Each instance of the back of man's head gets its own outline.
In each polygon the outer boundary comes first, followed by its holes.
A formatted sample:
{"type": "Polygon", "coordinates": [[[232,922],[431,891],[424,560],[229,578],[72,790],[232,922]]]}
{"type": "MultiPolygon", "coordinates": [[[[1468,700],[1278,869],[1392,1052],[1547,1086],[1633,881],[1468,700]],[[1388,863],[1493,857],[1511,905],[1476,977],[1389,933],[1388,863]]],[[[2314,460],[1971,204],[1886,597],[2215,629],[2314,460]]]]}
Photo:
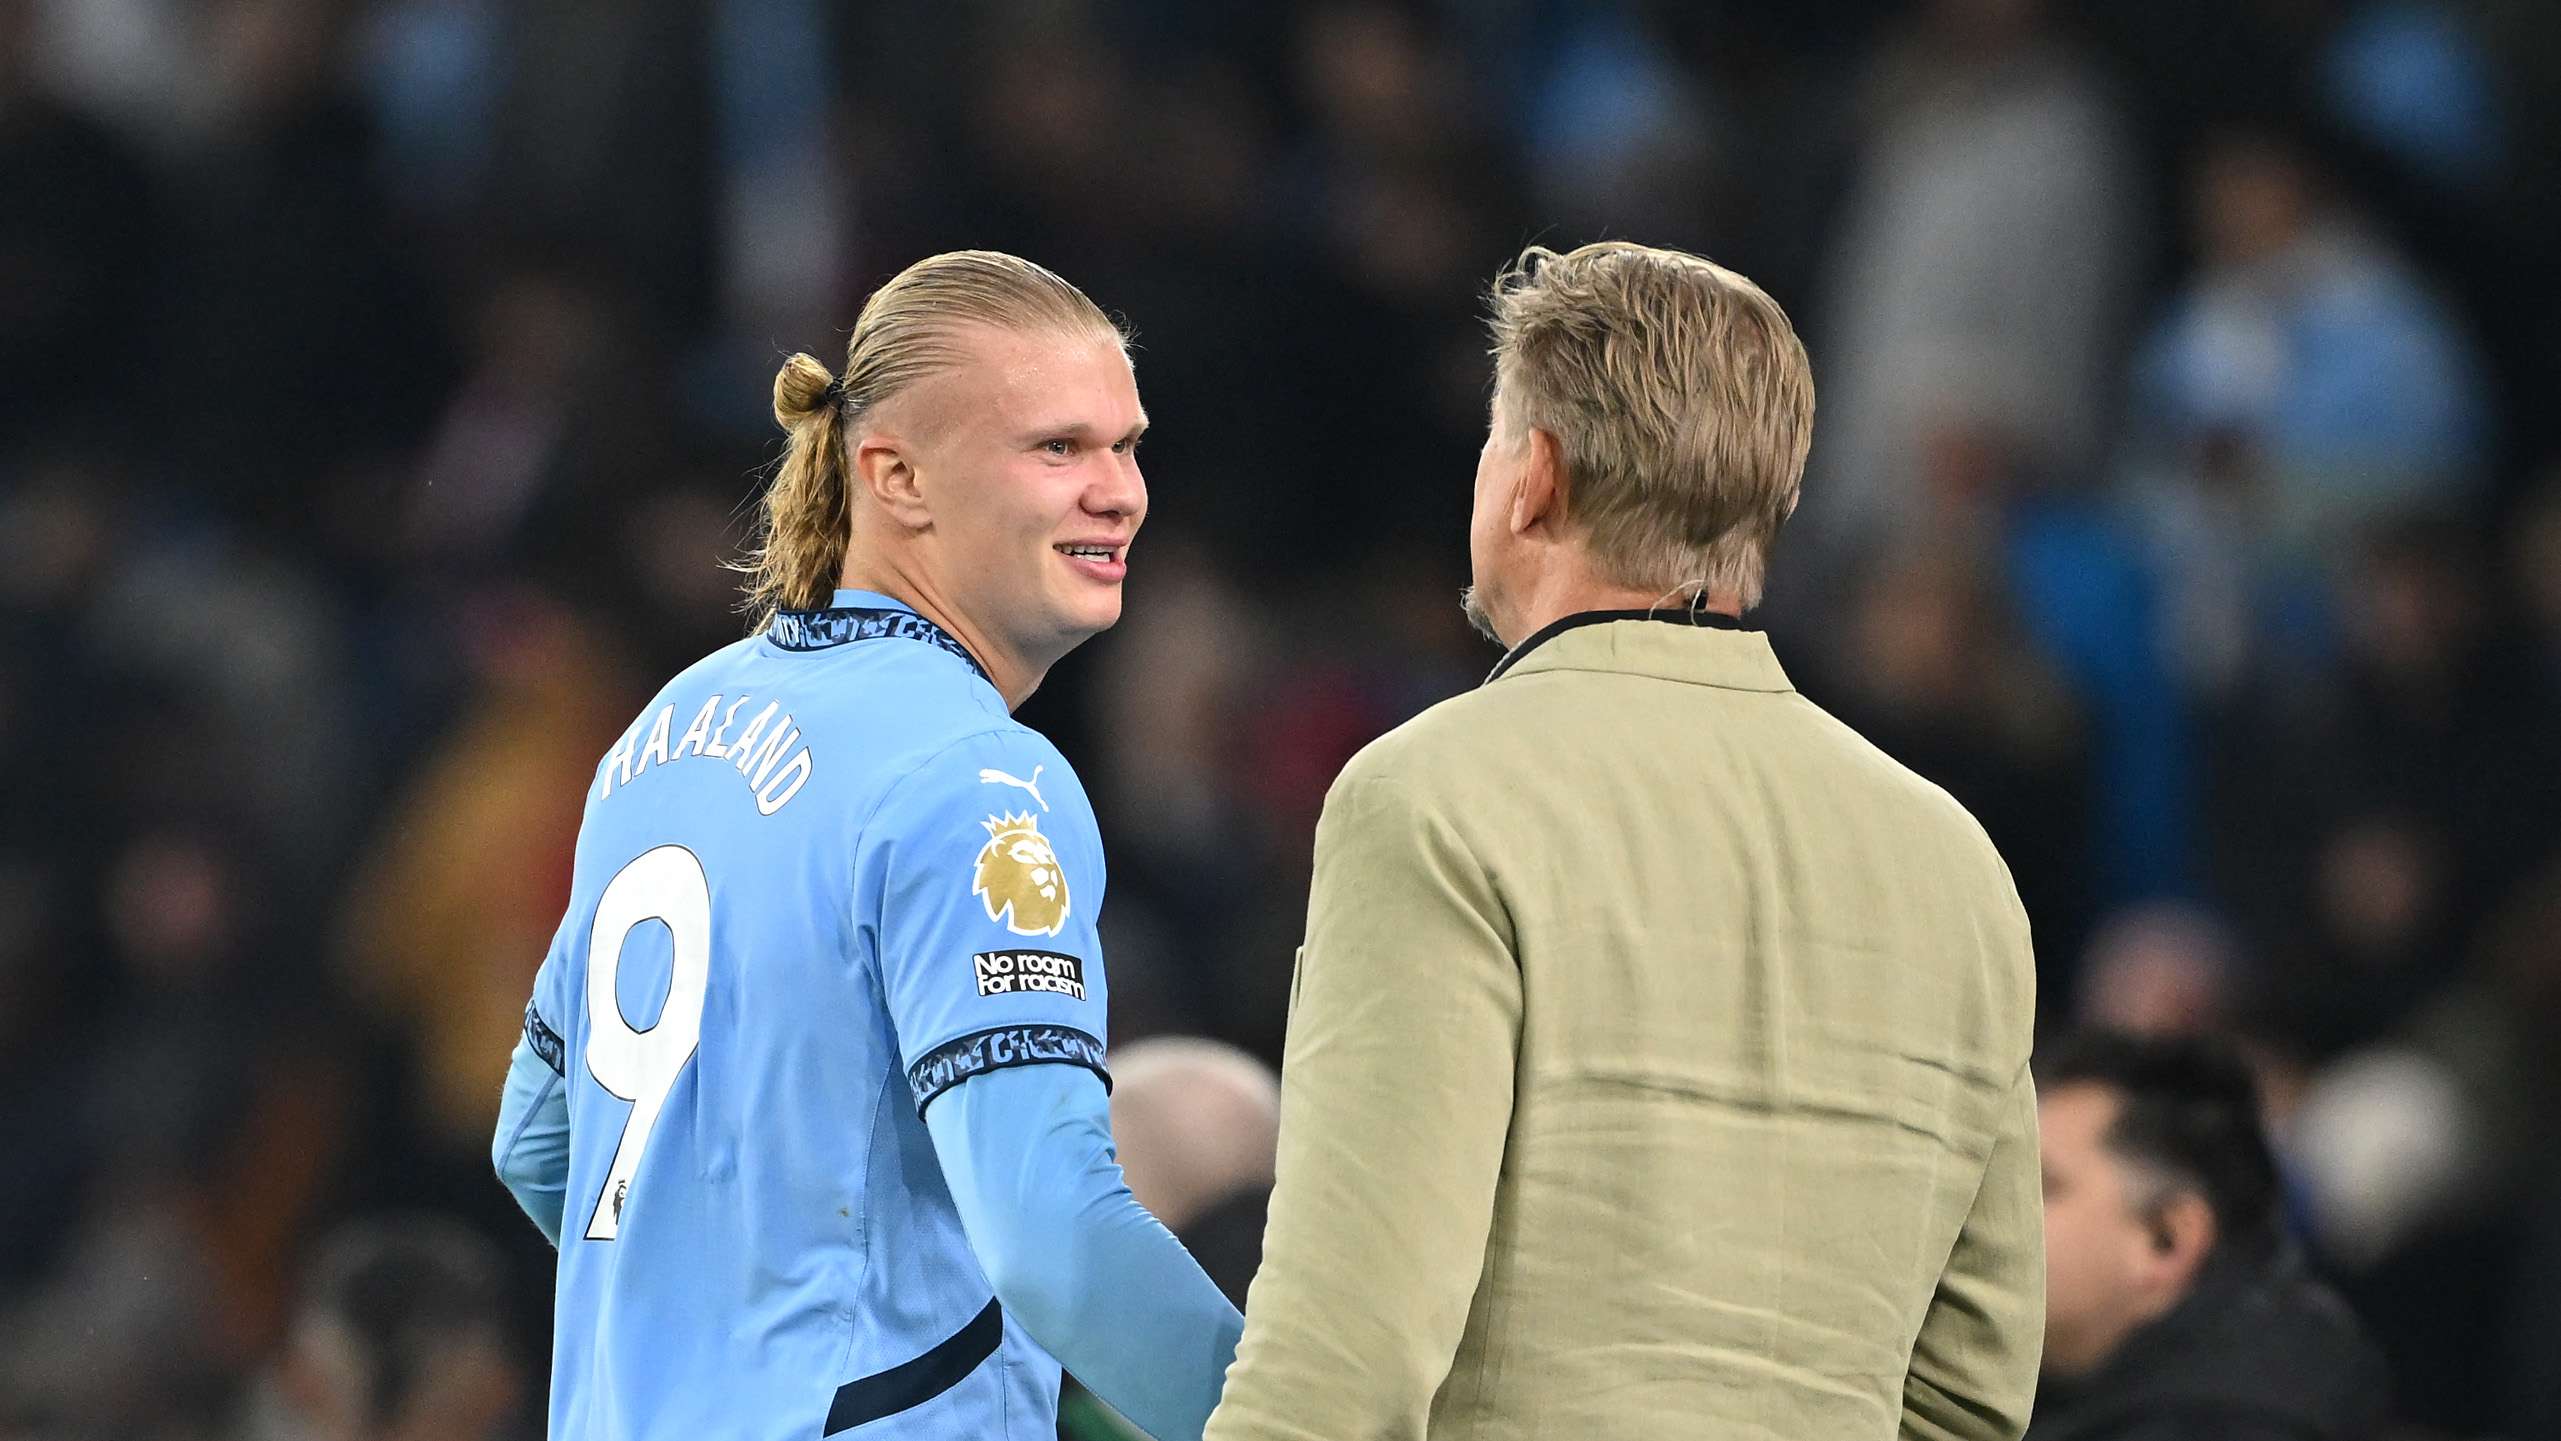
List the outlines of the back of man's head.
{"type": "Polygon", "coordinates": [[[1567,514],[1586,539],[1597,570],[1620,586],[1664,589],[1700,582],[1708,594],[1733,596],[1748,608],[1761,598],[1769,548],[1795,504],[1811,440],[1814,392],[1807,354],[1781,307],[1749,279],[1692,254],[1606,241],[1561,254],[1532,246],[1496,279],[1489,301],[1498,398],[1497,430],[1516,439],[1532,428],[1554,437],[1567,478],[1567,514]]]}
{"type": "Polygon", "coordinates": [[[2035,1069],[2040,1090],[2048,1096],[2074,1085],[2098,1087],[2113,1095],[2117,1107],[2101,1141],[2123,1164],[2144,1175],[2156,1191],[2192,1193],[2202,1198],[2213,1214],[2218,1245],[2257,1245],[2273,1239],[2278,1225],[2279,1175],[2262,1123],[2257,1086],[2245,1060],[2230,1044],[2206,1035],[2139,1035],[2110,1031],[2087,1031],[2064,1039],[2040,1054],[2035,1069]]]}
{"type": "Polygon", "coordinates": [[[1237,1047],[1204,1038],[1156,1036],[1116,1051],[1110,1117],[1125,1178],[1139,1202],[1177,1232],[1225,1198],[1271,1185],[1275,1162],[1279,1114],[1279,1084],[1268,1066],[1237,1047]]]}
{"type": "Polygon", "coordinates": [[[2235,1266],[2265,1255],[2276,1230],[2277,1176],[2260,1124],[2252,1078],[2238,1055],[2209,1039],[2089,1032],[2043,1050],[2037,1060],[2046,1271],[2045,1368],[2049,1375],[2077,1377],[2106,1365],[2134,1334],[2162,1320],[2192,1297],[2218,1257],[2234,1257],[2235,1266]]]}

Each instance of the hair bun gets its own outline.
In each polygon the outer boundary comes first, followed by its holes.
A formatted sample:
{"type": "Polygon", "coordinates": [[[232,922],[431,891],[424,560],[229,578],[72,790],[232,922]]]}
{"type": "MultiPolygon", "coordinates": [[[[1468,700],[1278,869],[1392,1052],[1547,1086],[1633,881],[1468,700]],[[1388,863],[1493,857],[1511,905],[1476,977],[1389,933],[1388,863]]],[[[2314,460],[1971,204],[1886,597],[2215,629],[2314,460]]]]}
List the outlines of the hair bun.
{"type": "Polygon", "coordinates": [[[821,361],[806,353],[795,353],[784,362],[775,379],[773,393],[773,412],[777,423],[786,429],[794,428],[832,408],[834,403],[836,378],[821,361]]]}

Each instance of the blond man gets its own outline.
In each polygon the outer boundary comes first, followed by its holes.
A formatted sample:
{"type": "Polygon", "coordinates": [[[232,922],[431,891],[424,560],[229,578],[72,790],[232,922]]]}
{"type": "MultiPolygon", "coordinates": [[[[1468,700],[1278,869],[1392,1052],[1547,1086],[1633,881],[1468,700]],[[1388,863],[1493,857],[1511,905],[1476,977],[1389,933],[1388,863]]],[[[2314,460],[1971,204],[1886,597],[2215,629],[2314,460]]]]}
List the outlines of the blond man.
{"type": "Polygon", "coordinates": [[[757,631],[670,679],[600,763],[587,797],[567,914],[534,983],[491,1151],[500,1177],[559,1251],[549,1435],[586,1441],[788,1441],[837,1436],[1054,1441],[1061,1365],[1163,1441],[1196,1437],[1213,1403],[1242,1318],[1123,1184],[1108,1125],[1102,850],[1089,802],[1065,756],[1010,714],[1075,647],[1113,623],[1148,495],[1134,452],[1147,424],[1122,332],[1055,273],[1011,255],[964,250],[921,260],[875,291],[857,316],[842,372],[794,354],[775,379],[774,412],[790,443],[763,502],[762,544],[748,564],[757,631]]]}
{"type": "Polygon", "coordinates": [[[1808,360],[1780,307],[1742,276],[1678,252],[1612,244],[1524,254],[1492,291],[1496,396],[1473,495],[1471,616],[1508,650],[1484,687],[1433,709],[1356,756],[1327,797],[1286,1048],[1277,1190],[1244,1338],[1207,1434],[1216,1441],[1408,1438],[2011,1438],[2023,1431],[2037,1369],[2042,1292],[2029,932],[2002,861],[1967,812],[1795,693],[1765,638],[1743,623],[1802,475],[1814,403],[1808,360]]]}

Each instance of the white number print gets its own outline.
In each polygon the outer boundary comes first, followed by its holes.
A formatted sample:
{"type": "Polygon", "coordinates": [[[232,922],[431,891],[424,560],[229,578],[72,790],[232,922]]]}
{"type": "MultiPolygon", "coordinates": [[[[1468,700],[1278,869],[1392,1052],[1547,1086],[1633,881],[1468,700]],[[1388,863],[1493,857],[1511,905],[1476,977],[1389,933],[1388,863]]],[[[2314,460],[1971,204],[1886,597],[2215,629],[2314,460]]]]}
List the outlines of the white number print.
{"type": "Polygon", "coordinates": [[[697,1051],[709,969],[710,899],[708,880],[695,854],[680,845],[654,847],[628,864],[603,890],[590,939],[587,999],[590,1027],[585,1059],[590,1073],[609,1094],[634,1103],[584,1234],[591,1240],[616,1240],[634,1175],[671,1087],[697,1051]],[[645,1030],[634,1029],[618,1003],[617,977],[624,947],[632,929],[653,918],[666,924],[674,945],[668,996],[657,1022],[645,1030]]]}

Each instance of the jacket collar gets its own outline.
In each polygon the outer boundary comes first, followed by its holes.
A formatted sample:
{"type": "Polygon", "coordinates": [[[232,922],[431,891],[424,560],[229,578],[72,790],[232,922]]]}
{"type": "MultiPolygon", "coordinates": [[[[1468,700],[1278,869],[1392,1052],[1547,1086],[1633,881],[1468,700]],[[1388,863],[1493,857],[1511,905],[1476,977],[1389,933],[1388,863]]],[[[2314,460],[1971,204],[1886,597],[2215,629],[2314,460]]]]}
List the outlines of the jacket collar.
{"type": "Polygon", "coordinates": [[[1762,632],[1730,616],[1674,609],[1581,612],[1556,620],[1511,649],[1486,678],[1489,685],[1510,675],[1572,670],[1628,673],[1743,691],[1788,692],[1794,689],[1762,632]]]}

